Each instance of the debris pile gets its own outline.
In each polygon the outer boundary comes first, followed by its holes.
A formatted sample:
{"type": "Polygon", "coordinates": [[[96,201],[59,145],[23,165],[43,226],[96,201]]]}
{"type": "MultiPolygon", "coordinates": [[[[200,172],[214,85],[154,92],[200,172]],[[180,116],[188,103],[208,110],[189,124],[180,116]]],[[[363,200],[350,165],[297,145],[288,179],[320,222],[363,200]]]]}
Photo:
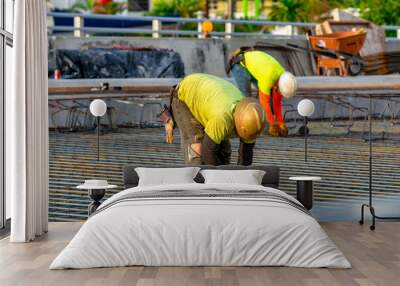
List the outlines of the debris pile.
{"type": "Polygon", "coordinates": [[[370,75],[380,75],[391,74],[400,72],[400,51],[390,51],[392,52],[387,52],[370,55],[363,58],[366,63],[363,68],[364,73],[370,75]]]}
{"type": "Polygon", "coordinates": [[[179,54],[172,50],[167,49],[119,47],[105,48],[75,49],[71,50],[67,49],[59,49],[54,52],[54,55],[49,57],[49,78],[54,77],[54,71],[58,69],[61,71],[62,78],[66,79],[97,78],[180,78],[184,76],[184,64],[179,54]]]}

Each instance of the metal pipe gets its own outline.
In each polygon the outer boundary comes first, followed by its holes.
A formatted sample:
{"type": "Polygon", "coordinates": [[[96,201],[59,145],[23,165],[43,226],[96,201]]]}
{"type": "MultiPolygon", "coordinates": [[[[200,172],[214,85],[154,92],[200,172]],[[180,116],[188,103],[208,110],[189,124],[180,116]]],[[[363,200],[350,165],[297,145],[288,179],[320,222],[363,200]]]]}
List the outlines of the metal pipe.
{"type": "MultiPolygon", "coordinates": [[[[153,20],[160,20],[164,22],[196,22],[194,23],[201,22],[205,19],[190,18],[170,17],[148,16],[129,16],[113,15],[91,14],[71,13],[51,12],[47,14],[48,16],[64,18],[71,18],[77,16],[81,16],[87,19],[103,19],[126,20],[147,21],[151,22],[153,20]]],[[[247,24],[265,26],[285,26],[289,25],[301,27],[313,27],[320,23],[316,23],[311,22],[307,23],[301,22],[294,22],[274,21],[256,20],[252,20],[218,19],[210,19],[211,22],[216,23],[225,23],[230,22],[234,24],[247,24]]]]}
{"type": "MultiPolygon", "coordinates": [[[[314,93],[325,92],[329,95],[344,91],[344,95],[351,96],[353,92],[356,93],[360,90],[366,94],[370,93],[383,94],[392,93],[395,95],[400,95],[400,76],[395,75],[391,76],[369,76],[347,77],[297,77],[299,88],[297,93],[314,93]]],[[[81,94],[94,93],[101,94],[100,85],[106,81],[110,86],[110,90],[104,92],[109,94],[118,93],[168,93],[171,87],[177,84],[181,80],[174,78],[148,78],[144,79],[88,79],[66,80],[49,80],[49,94],[65,94],[72,93],[81,94]]]]}
{"type": "MultiPolygon", "coordinates": [[[[131,33],[150,34],[154,33],[155,31],[151,29],[135,28],[103,28],[85,27],[80,30],[86,33],[107,34],[127,34],[131,33]]],[[[224,36],[231,35],[229,36],[250,37],[255,37],[264,39],[275,38],[289,39],[302,38],[302,36],[273,35],[265,33],[255,32],[231,32],[233,33],[225,32],[212,32],[208,34],[211,36],[224,36]]],[[[183,30],[159,30],[157,33],[164,35],[175,35],[196,36],[201,35],[199,31],[183,30]]],[[[48,31],[63,32],[73,32],[75,28],[67,26],[58,26],[56,27],[48,27],[48,31]]],[[[233,26],[233,23],[225,23],[228,25],[233,26]]]]}
{"type": "Polygon", "coordinates": [[[99,144],[100,140],[100,117],[98,116],[96,117],[97,121],[97,161],[100,161],[100,152],[99,148],[100,148],[99,144]]]}
{"type": "Polygon", "coordinates": [[[372,206],[372,163],[373,165],[372,158],[373,154],[372,138],[372,98],[373,97],[369,96],[369,109],[368,114],[369,134],[369,206],[372,206]]]}
{"type": "Polygon", "coordinates": [[[304,145],[305,154],[304,161],[307,162],[307,157],[308,153],[307,146],[308,148],[307,139],[308,135],[307,128],[308,119],[306,115],[304,118],[304,135],[305,143],[304,141],[305,147],[304,145]]]}
{"type": "Polygon", "coordinates": [[[387,75],[385,76],[368,76],[346,77],[317,77],[313,76],[305,77],[297,77],[299,85],[299,91],[303,90],[307,91],[334,90],[336,91],[341,90],[355,90],[359,89],[370,90],[386,90],[400,89],[400,75],[387,75]]]}

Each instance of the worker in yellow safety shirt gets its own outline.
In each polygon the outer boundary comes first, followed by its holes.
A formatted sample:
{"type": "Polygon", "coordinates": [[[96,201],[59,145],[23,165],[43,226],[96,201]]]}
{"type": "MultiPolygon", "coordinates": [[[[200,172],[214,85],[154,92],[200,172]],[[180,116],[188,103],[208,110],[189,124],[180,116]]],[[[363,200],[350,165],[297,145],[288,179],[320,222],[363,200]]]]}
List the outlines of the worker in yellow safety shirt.
{"type": "Polygon", "coordinates": [[[238,87],[245,96],[251,96],[251,83],[255,84],[258,88],[259,100],[266,113],[269,126],[269,135],[274,136],[288,136],[288,129],[285,123],[282,108],[282,97],[289,98],[295,95],[297,88],[297,82],[294,75],[286,71],[277,60],[267,53],[248,47],[243,47],[235,51],[230,57],[227,72],[231,71],[236,83],[238,87]]]}
{"type": "Polygon", "coordinates": [[[230,163],[231,151],[230,138],[237,136],[240,140],[238,165],[252,165],[253,151],[256,139],[261,133],[265,125],[265,113],[257,100],[244,97],[236,86],[228,81],[212,75],[198,73],[186,76],[171,93],[172,120],[165,120],[167,132],[167,142],[172,143],[172,130],[174,122],[180,130],[181,142],[185,159],[185,163],[195,165],[205,164],[210,165],[225,165],[230,163]]]}

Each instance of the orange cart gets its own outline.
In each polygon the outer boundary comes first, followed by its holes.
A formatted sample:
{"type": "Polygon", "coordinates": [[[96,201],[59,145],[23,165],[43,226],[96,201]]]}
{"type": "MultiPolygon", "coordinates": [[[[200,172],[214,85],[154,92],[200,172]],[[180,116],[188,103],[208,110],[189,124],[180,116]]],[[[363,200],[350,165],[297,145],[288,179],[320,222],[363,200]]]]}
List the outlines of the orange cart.
{"type": "Polygon", "coordinates": [[[330,69],[338,70],[341,76],[353,75],[357,75],[361,72],[362,66],[362,61],[358,55],[359,52],[363,46],[366,36],[366,32],[362,30],[352,32],[336,32],[328,34],[312,36],[309,36],[310,45],[316,56],[317,66],[317,74],[322,75],[326,71],[330,69]]]}

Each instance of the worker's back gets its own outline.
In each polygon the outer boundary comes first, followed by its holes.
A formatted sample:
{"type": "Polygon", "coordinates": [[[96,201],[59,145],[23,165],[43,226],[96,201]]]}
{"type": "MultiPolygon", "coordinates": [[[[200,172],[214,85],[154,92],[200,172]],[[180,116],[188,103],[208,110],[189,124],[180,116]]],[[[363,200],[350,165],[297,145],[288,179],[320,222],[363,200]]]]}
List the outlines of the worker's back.
{"type": "Polygon", "coordinates": [[[264,52],[260,51],[248,51],[244,53],[244,65],[253,77],[257,80],[259,89],[266,94],[270,94],[271,89],[275,83],[279,78],[281,74],[283,74],[285,70],[277,60],[270,55],[264,52]]]}
{"type": "Polygon", "coordinates": [[[238,88],[230,82],[218,77],[211,75],[198,73],[190,75],[184,78],[179,85],[179,91],[178,93],[179,99],[185,103],[193,115],[204,127],[207,134],[214,142],[218,144],[223,140],[228,139],[231,135],[234,128],[233,116],[232,113],[237,103],[244,98],[238,88]]]}

